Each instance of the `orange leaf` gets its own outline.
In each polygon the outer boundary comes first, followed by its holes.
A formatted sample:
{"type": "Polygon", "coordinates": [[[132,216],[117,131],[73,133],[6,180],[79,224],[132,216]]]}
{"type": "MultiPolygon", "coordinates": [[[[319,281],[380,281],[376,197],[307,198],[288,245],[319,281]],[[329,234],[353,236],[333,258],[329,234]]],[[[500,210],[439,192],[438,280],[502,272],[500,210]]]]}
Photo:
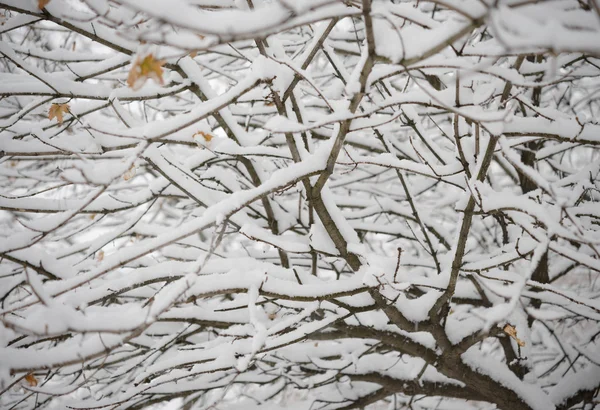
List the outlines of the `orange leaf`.
{"type": "Polygon", "coordinates": [[[48,117],[51,121],[54,118],[56,118],[59,124],[63,124],[63,114],[69,112],[69,105],[67,104],[52,104],[49,110],[49,114],[48,117]]]}
{"type": "Polygon", "coordinates": [[[25,379],[28,384],[28,385],[33,387],[37,386],[38,382],[33,373],[28,373],[25,377],[25,379]]]}
{"type": "Polygon", "coordinates": [[[38,8],[41,10],[51,1],[49,0],[38,0],[38,8]]]}
{"type": "Polygon", "coordinates": [[[193,137],[200,136],[207,142],[209,142],[214,138],[210,133],[206,133],[202,131],[197,131],[193,136],[193,137]]]}
{"type": "Polygon", "coordinates": [[[143,58],[138,57],[130,69],[127,81],[128,86],[133,89],[136,90],[140,89],[149,78],[162,85],[164,84],[163,75],[163,70],[162,66],[165,64],[165,60],[156,60],[152,54],[149,54],[143,58]]]}

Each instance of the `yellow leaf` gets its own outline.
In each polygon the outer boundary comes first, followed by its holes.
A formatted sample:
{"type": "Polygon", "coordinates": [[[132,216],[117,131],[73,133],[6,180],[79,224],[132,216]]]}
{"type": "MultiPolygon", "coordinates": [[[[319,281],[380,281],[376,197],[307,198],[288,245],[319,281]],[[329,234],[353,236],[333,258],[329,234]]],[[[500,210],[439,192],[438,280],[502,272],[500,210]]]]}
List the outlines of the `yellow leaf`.
{"type": "Polygon", "coordinates": [[[163,75],[163,70],[162,66],[165,64],[165,60],[156,60],[152,54],[149,54],[143,58],[138,57],[130,69],[127,81],[128,86],[133,89],[136,90],[140,89],[149,78],[162,85],[164,84],[163,75]]]}
{"type": "Polygon", "coordinates": [[[38,382],[33,373],[28,373],[25,377],[25,379],[28,385],[34,387],[38,385],[38,382]]]}
{"type": "Polygon", "coordinates": [[[38,0],[38,8],[41,10],[51,1],[49,0],[38,0]]]}
{"type": "Polygon", "coordinates": [[[516,341],[518,345],[522,347],[525,346],[525,342],[518,338],[517,336],[517,332],[516,328],[509,324],[506,324],[503,329],[504,332],[511,337],[516,341]]]}
{"type": "Polygon", "coordinates": [[[67,104],[52,104],[49,110],[49,114],[48,117],[51,121],[54,118],[56,118],[59,124],[63,124],[63,114],[68,113],[69,111],[69,105],[67,104]]]}

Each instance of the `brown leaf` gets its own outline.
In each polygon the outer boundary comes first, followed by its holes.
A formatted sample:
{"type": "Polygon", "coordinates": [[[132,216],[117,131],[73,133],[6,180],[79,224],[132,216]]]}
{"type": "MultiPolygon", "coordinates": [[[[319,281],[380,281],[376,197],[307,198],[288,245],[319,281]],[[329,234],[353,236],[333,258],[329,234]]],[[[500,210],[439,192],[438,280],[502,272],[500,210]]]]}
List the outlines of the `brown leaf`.
{"type": "Polygon", "coordinates": [[[63,124],[63,114],[68,113],[69,111],[69,105],[67,104],[52,104],[49,110],[49,114],[48,117],[51,121],[54,118],[56,118],[59,124],[63,124]]]}
{"type": "Polygon", "coordinates": [[[25,377],[25,381],[26,381],[28,385],[34,387],[38,385],[38,382],[33,373],[28,373],[25,377]]]}
{"type": "Polygon", "coordinates": [[[504,332],[511,337],[516,341],[518,345],[522,347],[525,346],[525,342],[517,337],[517,332],[516,328],[509,324],[506,324],[503,329],[504,332]]]}
{"type": "Polygon", "coordinates": [[[38,0],[38,7],[41,11],[51,0],[38,0]]]}
{"type": "Polygon", "coordinates": [[[98,262],[102,262],[104,258],[104,252],[105,251],[101,250],[97,253],[97,260],[98,262]]]}
{"type": "Polygon", "coordinates": [[[509,324],[506,324],[503,329],[505,333],[512,337],[516,337],[517,333],[516,328],[509,324]]]}
{"type": "Polygon", "coordinates": [[[163,75],[163,70],[162,66],[165,64],[165,60],[156,60],[152,54],[149,54],[143,58],[138,57],[130,69],[127,81],[128,86],[134,90],[140,89],[149,78],[162,85],[164,84],[163,75]]]}

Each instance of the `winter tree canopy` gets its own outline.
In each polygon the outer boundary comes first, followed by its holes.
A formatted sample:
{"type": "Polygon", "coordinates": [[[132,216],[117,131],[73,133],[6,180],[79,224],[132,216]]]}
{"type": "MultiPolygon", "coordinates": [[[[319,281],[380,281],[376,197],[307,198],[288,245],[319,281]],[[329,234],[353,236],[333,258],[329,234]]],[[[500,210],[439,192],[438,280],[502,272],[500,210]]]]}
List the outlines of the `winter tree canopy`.
{"type": "Polygon", "coordinates": [[[589,0],[0,0],[0,409],[149,409],[158,408],[303,410],[370,409],[593,409],[600,403],[600,1],[589,0]]]}

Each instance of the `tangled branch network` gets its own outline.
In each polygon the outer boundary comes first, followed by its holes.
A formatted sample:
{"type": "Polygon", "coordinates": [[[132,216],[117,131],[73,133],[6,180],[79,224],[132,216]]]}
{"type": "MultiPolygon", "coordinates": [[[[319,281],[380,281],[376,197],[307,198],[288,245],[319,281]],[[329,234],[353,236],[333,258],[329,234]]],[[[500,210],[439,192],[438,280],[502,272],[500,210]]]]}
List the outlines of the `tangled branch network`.
{"type": "Polygon", "coordinates": [[[538,410],[599,408],[600,375],[600,1],[587,0],[0,0],[0,409],[161,409],[204,410],[473,409],[538,410]]]}

